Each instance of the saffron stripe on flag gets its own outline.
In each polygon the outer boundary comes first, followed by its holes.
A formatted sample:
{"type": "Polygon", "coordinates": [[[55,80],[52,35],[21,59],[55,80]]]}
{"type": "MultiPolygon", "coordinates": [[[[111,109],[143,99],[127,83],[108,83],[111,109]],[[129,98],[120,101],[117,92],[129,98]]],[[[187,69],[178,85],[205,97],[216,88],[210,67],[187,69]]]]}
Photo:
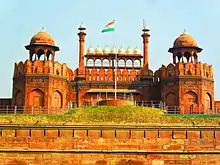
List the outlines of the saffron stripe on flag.
{"type": "Polygon", "coordinates": [[[114,20],[110,22],[104,27],[107,27],[113,24],[114,24],[115,21],[114,20]]]}

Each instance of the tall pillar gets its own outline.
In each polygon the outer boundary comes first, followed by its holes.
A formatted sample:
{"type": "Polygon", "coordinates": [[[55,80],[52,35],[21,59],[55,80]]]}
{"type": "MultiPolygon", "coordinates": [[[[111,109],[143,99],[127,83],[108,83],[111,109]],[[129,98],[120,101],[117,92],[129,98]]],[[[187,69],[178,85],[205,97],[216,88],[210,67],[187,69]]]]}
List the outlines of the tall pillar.
{"type": "Polygon", "coordinates": [[[82,23],[78,29],[79,31],[78,35],[79,37],[79,65],[78,72],[78,76],[83,77],[85,76],[85,72],[84,61],[84,56],[85,42],[85,38],[86,34],[85,31],[86,29],[84,25],[82,23]]]}
{"type": "Polygon", "coordinates": [[[149,69],[148,54],[149,39],[150,36],[149,31],[150,31],[144,24],[144,27],[142,31],[143,31],[142,37],[143,39],[143,52],[144,60],[143,67],[148,70],[149,69]]]}

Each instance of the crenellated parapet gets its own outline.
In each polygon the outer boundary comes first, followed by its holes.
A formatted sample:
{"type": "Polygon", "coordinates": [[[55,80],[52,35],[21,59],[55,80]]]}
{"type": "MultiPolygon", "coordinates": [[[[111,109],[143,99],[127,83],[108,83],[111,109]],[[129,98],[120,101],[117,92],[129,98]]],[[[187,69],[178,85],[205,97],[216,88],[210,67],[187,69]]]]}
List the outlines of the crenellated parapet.
{"type": "Polygon", "coordinates": [[[33,61],[27,60],[24,62],[15,63],[14,70],[14,77],[17,77],[23,75],[50,75],[62,77],[66,79],[71,80],[73,79],[73,74],[71,68],[70,70],[66,64],[62,64],[56,61],[55,62],[49,61],[43,61],[37,60],[33,61]]]}
{"type": "MultiPolygon", "coordinates": [[[[115,81],[115,71],[112,69],[111,68],[107,69],[102,69],[104,68],[98,69],[94,68],[92,69],[86,69],[86,81],[115,81]]],[[[140,71],[141,70],[130,69],[132,70],[126,69],[117,69],[117,81],[120,82],[134,81],[139,79],[140,71]]]]}
{"type": "Polygon", "coordinates": [[[203,63],[180,63],[174,64],[170,63],[171,64],[167,65],[168,66],[162,65],[162,67],[154,73],[155,79],[162,78],[173,77],[186,76],[186,77],[190,76],[194,77],[195,76],[202,77],[206,78],[213,79],[213,70],[212,65],[208,65],[207,63],[201,64],[203,63]]]}

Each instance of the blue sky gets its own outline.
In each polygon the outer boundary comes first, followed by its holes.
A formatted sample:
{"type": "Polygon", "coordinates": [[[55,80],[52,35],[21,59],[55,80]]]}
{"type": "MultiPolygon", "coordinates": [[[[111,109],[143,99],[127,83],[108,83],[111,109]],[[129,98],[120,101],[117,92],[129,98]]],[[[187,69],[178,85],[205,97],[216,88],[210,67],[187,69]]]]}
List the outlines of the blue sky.
{"type": "Polygon", "coordinates": [[[122,46],[126,48],[129,46],[133,48],[137,46],[142,49],[142,41],[140,36],[142,28],[142,19],[144,19],[151,31],[151,35],[149,51],[149,56],[150,66],[154,71],[163,64],[169,64],[172,59],[168,51],[176,37],[185,30],[195,38],[200,46],[204,49],[199,57],[200,61],[209,63],[213,65],[215,78],[215,98],[220,100],[220,85],[220,62],[219,58],[220,18],[220,0],[186,0],[182,1],[178,0],[113,0],[109,1],[93,0],[39,0],[35,1],[25,0],[0,0],[0,19],[1,23],[0,32],[0,57],[1,61],[0,70],[1,79],[0,84],[0,97],[11,97],[12,89],[12,80],[14,63],[28,59],[28,53],[23,46],[28,44],[32,36],[40,30],[42,26],[54,37],[58,46],[60,46],[61,51],[57,53],[56,60],[67,63],[70,68],[75,68],[78,64],[78,52],[77,45],[78,41],[77,32],[77,28],[82,21],[87,28],[86,44],[87,48],[92,44],[94,47],[98,45],[103,48],[106,45],[113,46],[111,34],[101,34],[100,32],[104,25],[111,19],[115,19],[116,23],[115,41],[115,45],[119,47],[122,46]]]}

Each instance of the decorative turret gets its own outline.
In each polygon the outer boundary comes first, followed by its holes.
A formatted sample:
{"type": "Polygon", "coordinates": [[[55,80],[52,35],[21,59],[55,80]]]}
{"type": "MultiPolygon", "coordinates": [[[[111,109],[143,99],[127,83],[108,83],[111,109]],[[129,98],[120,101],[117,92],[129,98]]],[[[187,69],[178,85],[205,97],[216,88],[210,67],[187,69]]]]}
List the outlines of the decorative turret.
{"type": "Polygon", "coordinates": [[[109,54],[110,53],[110,49],[106,46],[103,51],[103,54],[109,54]]]}
{"type": "Polygon", "coordinates": [[[111,50],[111,54],[117,54],[118,52],[117,48],[114,46],[113,46],[111,50]]]}
{"type": "Polygon", "coordinates": [[[199,47],[195,39],[190,35],[185,32],[185,29],[184,32],[177,38],[176,39],[173,44],[173,47],[169,49],[169,53],[170,51],[173,55],[173,63],[175,64],[180,62],[185,63],[185,62],[198,63],[198,52],[199,54],[202,50],[203,49],[199,47]]]}
{"type": "Polygon", "coordinates": [[[90,46],[87,50],[87,54],[94,54],[95,53],[95,49],[90,45],[90,46]]]}
{"type": "Polygon", "coordinates": [[[125,54],[125,51],[122,47],[118,50],[118,54],[125,54]]]}
{"type": "Polygon", "coordinates": [[[133,54],[133,49],[129,47],[126,49],[126,54],[129,54],[127,55],[133,54]]]}
{"type": "Polygon", "coordinates": [[[136,54],[141,54],[140,49],[139,50],[137,46],[136,48],[135,48],[133,53],[136,54]]]}
{"type": "Polygon", "coordinates": [[[32,61],[37,60],[41,60],[42,55],[43,57],[42,61],[54,61],[55,55],[55,51],[59,51],[59,47],[55,46],[55,42],[54,40],[47,32],[43,31],[43,27],[42,30],[32,37],[29,45],[25,46],[26,49],[29,50],[29,60],[32,61]],[[33,58],[34,56],[34,60],[33,58]]]}
{"type": "Polygon", "coordinates": [[[95,54],[102,54],[103,52],[102,48],[101,48],[98,46],[95,50],[95,54]]]}

